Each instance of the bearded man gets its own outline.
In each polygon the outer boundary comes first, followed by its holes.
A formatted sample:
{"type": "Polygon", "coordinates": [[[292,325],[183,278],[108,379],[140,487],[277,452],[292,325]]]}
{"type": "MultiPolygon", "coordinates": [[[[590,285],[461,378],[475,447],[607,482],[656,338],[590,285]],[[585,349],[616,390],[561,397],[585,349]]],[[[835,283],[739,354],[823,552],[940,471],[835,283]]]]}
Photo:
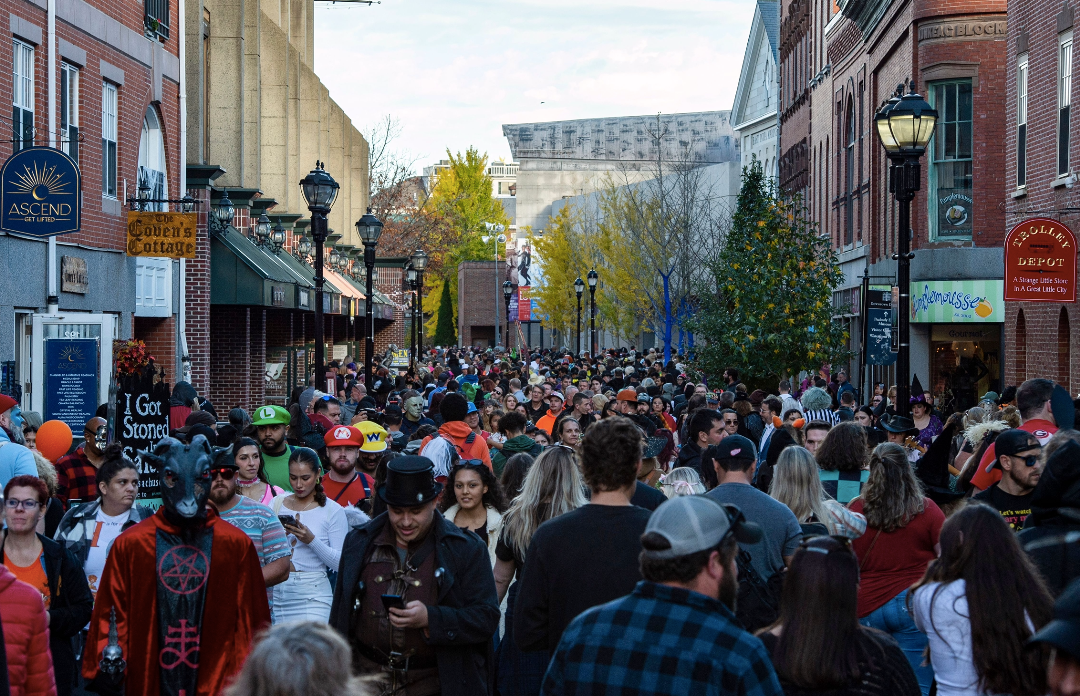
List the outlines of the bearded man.
{"type": "Polygon", "coordinates": [[[256,548],[245,533],[223,520],[207,503],[212,484],[213,452],[205,437],[197,434],[189,445],[166,436],[151,451],[139,454],[160,472],[163,504],[157,513],[127,530],[115,540],[102,575],[84,651],[83,672],[91,690],[103,695],[126,694],[145,696],[217,696],[242,666],[254,636],[271,622],[266,590],[256,548]],[[116,645],[121,649],[127,665],[116,659],[116,645]]]}

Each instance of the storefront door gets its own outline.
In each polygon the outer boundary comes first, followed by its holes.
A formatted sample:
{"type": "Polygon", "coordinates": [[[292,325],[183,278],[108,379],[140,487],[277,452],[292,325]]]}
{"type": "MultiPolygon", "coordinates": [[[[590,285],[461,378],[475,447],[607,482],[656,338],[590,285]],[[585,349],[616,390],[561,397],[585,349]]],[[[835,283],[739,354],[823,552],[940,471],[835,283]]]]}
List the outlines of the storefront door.
{"type": "Polygon", "coordinates": [[[978,404],[978,399],[988,391],[1001,392],[1001,338],[1002,324],[937,324],[932,327],[930,347],[931,384],[929,388],[938,402],[948,412],[965,410],[978,404]]]}

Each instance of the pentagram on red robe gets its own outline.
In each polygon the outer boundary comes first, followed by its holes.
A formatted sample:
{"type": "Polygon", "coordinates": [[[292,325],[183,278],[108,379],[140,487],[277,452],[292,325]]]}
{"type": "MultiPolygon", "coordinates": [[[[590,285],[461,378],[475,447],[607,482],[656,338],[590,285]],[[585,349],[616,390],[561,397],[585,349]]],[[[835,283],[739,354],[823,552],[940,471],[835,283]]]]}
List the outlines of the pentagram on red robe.
{"type": "Polygon", "coordinates": [[[206,557],[198,548],[191,546],[178,546],[169,550],[161,559],[158,565],[158,575],[167,589],[176,594],[186,595],[198,591],[206,581],[209,569],[209,565],[206,557]]]}

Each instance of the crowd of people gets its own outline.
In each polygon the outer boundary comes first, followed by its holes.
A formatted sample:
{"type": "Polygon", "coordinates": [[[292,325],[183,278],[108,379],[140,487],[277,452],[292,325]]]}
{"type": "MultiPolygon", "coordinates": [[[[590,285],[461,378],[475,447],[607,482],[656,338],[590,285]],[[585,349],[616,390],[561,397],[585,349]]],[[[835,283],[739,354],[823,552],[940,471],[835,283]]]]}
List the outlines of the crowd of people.
{"type": "Polygon", "coordinates": [[[690,364],[634,349],[589,354],[433,349],[406,371],[378,363],[369,386],[351,362],[330,364],[323,388],[296,389],[285,403],[229,411],[225,420],[185,382],[173,387],[170,435],[134,461],[109,436],[106,410],[86,423],[79,446],[51,460],[35,449],[41,419],[0,394],[0,467],[5,531],[0,546],[0,695],[101,694],[356,695],[784,694],[1080,696],[1080,432],[1074,429],[1079,402],[1051,380],[1037,379],[982,396],[978,406],[951,414],[914,380],[908,405],[883,383],[862,396],[843,370],[765,384],[731,366],[715,384],[696,376],[690,364]],[[162,499],[148,502],[138,494],[147,477],[160,482],[162,499]]]}

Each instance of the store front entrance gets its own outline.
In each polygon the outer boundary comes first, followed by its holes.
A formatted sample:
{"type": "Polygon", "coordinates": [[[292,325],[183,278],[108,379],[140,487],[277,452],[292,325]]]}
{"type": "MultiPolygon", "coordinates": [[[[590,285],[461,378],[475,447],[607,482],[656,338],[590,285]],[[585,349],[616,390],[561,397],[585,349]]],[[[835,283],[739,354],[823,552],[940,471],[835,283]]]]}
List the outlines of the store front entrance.
{"type": "Polygon", "coordinates": [[[989,323],[980,325],[970,324],[936,324],[931,327],[930,358],[931,382],[928,386],[937,402],[945,412],[962,411],[977,405],[979,398],[990,390],[1001,394],[1003,376],[1001,354],[1003,324],[989,323]]]}

